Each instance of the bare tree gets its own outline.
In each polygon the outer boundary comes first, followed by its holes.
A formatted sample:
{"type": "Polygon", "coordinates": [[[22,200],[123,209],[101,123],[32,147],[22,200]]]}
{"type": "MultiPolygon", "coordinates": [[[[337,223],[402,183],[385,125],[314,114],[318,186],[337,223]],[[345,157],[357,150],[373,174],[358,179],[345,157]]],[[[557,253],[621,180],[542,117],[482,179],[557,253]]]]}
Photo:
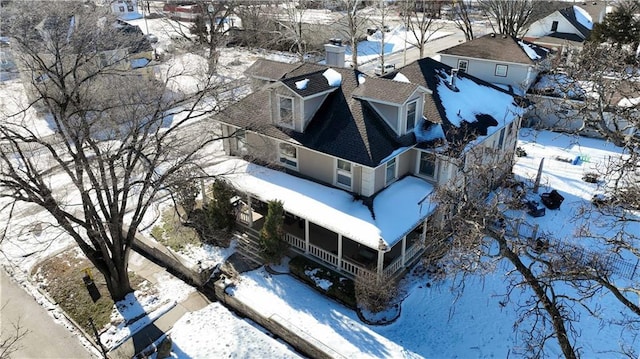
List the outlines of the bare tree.
{"type": "Polygon", "coordinates": [[[409,0],[403,3],[403,13],[407,32],[411,34],[412,36],[406,39],[408,43],[418,48],[420,54],[420,58],[424,58],[424,52],[427,43],[436,32],[444,27],[444,25],[435,21],[434,15],[427,11],[433,0],[409,0]]]}
{"type": "Polygon", "coordinates": [[[207,0],[194,0],[191,5],[197,10],[197,16],[194,20],[193,24],[187,26],[178,19],[167,18],[167,21],[171,29],[192,46],[187,46],[187,50],[193,51],[200,47],[204,50],[205,56],[208,60],[208,71],[215,74],[218,63],[219,53],[219,48],[225,46],[228,39],[229,39],[228,32],[234,28],[235,24],[235,1],[229,1],[219,2],[207,0]]]}
{"type": "Polygon", "coordinates": [[[473,4],[473,0],[461,0],[452,2],[452,16],[454,23],[457,28],[463,32],[467,41],[472,40],[474,37],[473,27],[472,26],[471,11],[473,4]]]}
{"type": "Polygon", "coordinates": [[[489,273],[500,263],[507,261],[511,267],[505,289],[504,305],[514,305],[520,311],[520,317],[514,325],[526,324],[522,331],[526,354],[538,357],[543,355],[546,341],[555,338],[566,358],[574,358],[578,356],[575,345],[577,334],[572,324],[577,318],[570,308],[583,298],[574,298],[557,290],[555,284],[558,278],[546,276],[548,265],[534,255],[537,249],[535,239],[521,234],[516,219],[506,218],[503,214],[505,206],[518,206],[518,191],[512,193],[508,190],[498,191],[487,198],[488,189],[508,184],[500,174],[505,173],[499,153],[487,148],[477,148],[466,154],[459,164],[460,172],[454,183],[438,188],[434,198],[438,203],[438,215],[443,222],[441,237],[448,239],[450,251],[440,262],[449,274],[457,274],[463,282],[467,274],[474,273],[482,275],[489,273]],[[530,288],[534,294],[521,301],[512,300],[512,291],[524,285],[530,288]]]}
{"type": "Polygon", "coordinates": [[[640,222],[636,212],[640,209],[640,137],[638,133],[640,126],[639,104],[637,100],[640,90],[639,77],[633,69],[637,69],[639,64],[629,51],[614,46],[590,43],[580,52],[578,60],[579,65],[568,69],[567,76],[571,79],[556,85],[564,92],[581,88],[583,95],[580,101],[573,101],[567,104],[574,111],[564,121],[582,123],[575,133],[595,134],[622,148],[623,154],[617,157],[611,157],[599,165],[595,173],[590,174],[592,178],[584,178],[600,184],[601,193],[594,197],[591,204],[583,207],[578,215],[589,216],[594,219],[583,224],[576,236],[594,239],[603,249],[599,260],[590,260],[572,268],[569,272],[571,281],[574,285],[591,290],[607,289],[625,306],[630,310],[636,321],[640,323],[640,306],[637,299],[640,294],[638,288],[639,282],[632,269],[625,274],[611,268],[617,263],[621,267],[636,268],[640,262],[640,237],[638,230],[640,222]],[[605,225],[608,232],[615,231],[615,236],[601,234],[605,225]]]}
{"type": "Polygon", "coordinates": [[[359,65],[358,62],[358,42],[364,31],[362,30],[367,26],[369,19],[359,10],[363,7],[362,0],[341,0],[341,7],[345,9],[345,15],[342,21],[346,28],[343,32],[346,36],[351,46],[351,63],[353,68],[357,70],[359,65]]]}
{"type": "Polygon", "coordinates": [[[216,110],[221,105],[213,100],[222,87],[215,77],[205,74],[199,80],[198,90],[188,94],[169,90],[179,73],[168,71],[161,80],[145,77],[129,67],[146,48],[141,33],[114,31],[110,15],[82,4],[69,2],[39,2],[33,5],[18,3],[17,8],[3,10],[3,16],[11,16],[10,34],[30,98],[26,108],[3,119],[0,128],[0,174],[1,199],[35,204],[47,212],[56,224],[68,234],[105,278],[109,292],[114,301],[119,301],[132,291],[127,271],[129,254],[137,230],[150,206],[173,185],[172,180],[184,166],[197,166],[202,156],[202,147],[221,137],[212,132],[189,127],[199,116],[216,110]],[[26,114],[29,108],[36,108],[47,115],[55,130],[53,135],[40,137],[26,114]],[[23,11],[25,5],[33,9],[28,14],[23,11]]]}
{"type": "Polygon", "coordinates": [[[534,5],[534,0],[514,0],[510,1],[496,0],[479,0],[478,4],[484,13],[488,15],[492,18],[491,24],[495,32],[508,35],[514,37],[518,37],[527,24],[534,5]]]}
{"type": "Polygon", "coordinates": [[[291,44],[289,50],[297,55],[299,62],[303,62],[307,53],[307,42],[305,41],[306,29],[305,24],[303,20],[306,9],[305,7],[298,6],[298,2],[294,0],[284,0],[278,8],[278,19],[277,21],[280,27],[280,41],[284,41],[291,44]]]}

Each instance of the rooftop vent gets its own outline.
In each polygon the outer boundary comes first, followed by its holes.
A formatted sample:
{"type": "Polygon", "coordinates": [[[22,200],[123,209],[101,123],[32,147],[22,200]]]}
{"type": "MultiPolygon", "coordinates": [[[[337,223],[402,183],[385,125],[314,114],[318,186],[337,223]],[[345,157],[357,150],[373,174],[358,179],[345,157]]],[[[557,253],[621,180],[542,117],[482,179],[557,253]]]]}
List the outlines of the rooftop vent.
{"type": "Polygon", "coordinates": [[[342,39],[340,38],[332,38],[328,40],[331,45],[338,46],[342,46],[342,39]]]}
{"type": "Polygon", "coordinates": [[[449,81],[446,82],[447,87],[453,91],[456,92],[460,91],[459,90],[456,86],[456,80],[458,76],[459,69],[455,68],[452,68],[450,74],[449,81]]]}
{"type": "Polygon", "coordinates": [[[495,37],[495,33],[491,33],[490,35],[493,39],[495,37]]]}

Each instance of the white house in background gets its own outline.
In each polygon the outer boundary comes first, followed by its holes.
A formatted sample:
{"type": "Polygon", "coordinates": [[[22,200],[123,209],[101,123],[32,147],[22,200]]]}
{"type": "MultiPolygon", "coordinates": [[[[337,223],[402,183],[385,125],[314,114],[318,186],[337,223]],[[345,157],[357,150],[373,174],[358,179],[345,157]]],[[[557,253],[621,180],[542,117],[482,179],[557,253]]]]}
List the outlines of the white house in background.
{"type": "Polygon", "coordinates": [[[524,40],[520,40],[506,35],[494,34],[489,34],[444,50],[439,53],[441,62],[457,69],[461,72],[465,72],[490,83],[506,86],[512,91],[523,96],[539,74],[550,67],[550,50],[524,40]]]}
{"type": "Polygon", "coordinates": [[[558,53],[565,63],[571,61],[569,49],[580,49],[585,41],[589,38],[594,23],[602,22],[606,13],[606,4],[602,1],[580,3],[558,10],[539,20],[532,23],[527,29],[523,37],[526,40],[552,49],[558,53]]]}
{"type": "Polygon", "coordinates": [[[370,77],[356,70],[307,63],[294,65],[259,59],[246,72],[248,76],[257,78],[255,92],[225,109],[213,119],[229,138],[223,141],[225,153],[239,158],[219,164],[220,177],[226,177],[239,194],[238,223],[243,233],[242,238],[256,238],[264,222],[268,200],[281,200],[285,211],[285,238],[293,252],[309,257],[351,277],[366,273],[396,276],[418,261],[421,255],[432,243],[428,235],[429,217],[434,210],[430,195],[436,185],[454,185],[464,169],[474,168],[476,157],[468,155],[477,148],[484,157],[491,156],[504,165],[494,167],[495,179],[510,173],[522,111],[516,96],[503,89],[464,73],[454,74],[451,67],[426,57],[381,77],[370,77]]]}
{"type": "Polygon", "coordinates": [[[143,16],[138,10],[138,4],[137,0],[110,0],[110,6],[112,13],[122,20],[132,20],[142,18],[143,16]]]}

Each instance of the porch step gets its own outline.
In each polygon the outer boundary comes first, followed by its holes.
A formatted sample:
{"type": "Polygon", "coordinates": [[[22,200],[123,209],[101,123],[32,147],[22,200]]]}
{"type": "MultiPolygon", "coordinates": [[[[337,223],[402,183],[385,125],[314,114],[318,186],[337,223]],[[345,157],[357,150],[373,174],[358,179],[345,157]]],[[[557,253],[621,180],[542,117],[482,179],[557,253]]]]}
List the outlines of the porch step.
{"type": "Polygon", "coordinates": [[[234,238],[236,238],[238,245],[238,251],[242,256],[251,261],[257,264],[261,265],[265,263],[265,261],[262,257],[260,249],[260,245],[257,238],[246,234],[238,232],[234,234],[234,238]]]}

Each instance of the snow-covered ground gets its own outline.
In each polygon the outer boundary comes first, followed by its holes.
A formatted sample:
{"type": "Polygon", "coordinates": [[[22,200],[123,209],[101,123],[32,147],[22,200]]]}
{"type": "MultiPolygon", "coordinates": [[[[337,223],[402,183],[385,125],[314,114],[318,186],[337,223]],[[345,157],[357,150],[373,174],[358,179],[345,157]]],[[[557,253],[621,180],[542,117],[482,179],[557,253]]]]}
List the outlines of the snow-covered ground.
{"type": "MultiPolygon", "coordinates": [[[[470,358],[518,357],[526,353],[519,330],[526,330],[531,323],[526,321],[516,330],[514,324],[518,318],[517,306],[531,294],[528,288],[518,289],[511,294],[511,302],[505,303],[507,273],[512,269],[507,262],[499,262],[493,273],[486,276],[474,276],[467,278],[463,291],[451,289],[456,282],[450,278],[443,281],[435,281],[423,276],[409,276],[405,284],[405,296],[401,305],[401,314],[394,323],[384,326],[372,326],[362,323],[353,311],[320,294],[288,275],[271,275],[262,268],[242,275],[239,282],[228,292],[261,313],[326,346],[329,353],[336,357],[373,358],[409,358],[413,357],[470,358]]],[[[542,184],[560,191],[566,198],[560,210],[547,212],[546,216],[538,218],[526,217],[530,221],[539,225],[542,231],[549,231],[559,238],[570,239],[577,224],[573,220],[579,207],[588,203],[597,187],[581,180],[582,175],[610,156],[620,155],[620,149],[604,141],[541,131],[522,129],[520,144],[529,156],[518,159],[514,169],[515,174],[522,178],[534,178],[541,158],[546,158],[542,184]],[[576,165],[552,159],[556,155],[573,158],[577,155],[588,155],[589,162],[576,165]]],[[[638,348],[640,341],[636,333],[607,322],[618,318],[625,310],[609,293],[603,293],[592,299],[591,304],[599,304],[603,320],[594,318],[578,307],[574,308],[581,318],[575,325],[579,335],[576,343],[583,357],[613,358],[621,356],[616,351],[623,344],[638,348]]],[[[209,332],[221,330],[213,313],[210,320],[200,317],[199,322],[203,325],[176,326],[171,333],[175,345],[187,356],[207,351],[210,355],[224,354],[224,348],[217,349],[203,341],[199,346],[184,338],[196,338],[209,332]]],[[[562,356],[555,341],[550,340],[547,349],[550,356],[562,356]]],[[[199,316],[205,316],[215,311],[202,311],[199,316]]]]}

